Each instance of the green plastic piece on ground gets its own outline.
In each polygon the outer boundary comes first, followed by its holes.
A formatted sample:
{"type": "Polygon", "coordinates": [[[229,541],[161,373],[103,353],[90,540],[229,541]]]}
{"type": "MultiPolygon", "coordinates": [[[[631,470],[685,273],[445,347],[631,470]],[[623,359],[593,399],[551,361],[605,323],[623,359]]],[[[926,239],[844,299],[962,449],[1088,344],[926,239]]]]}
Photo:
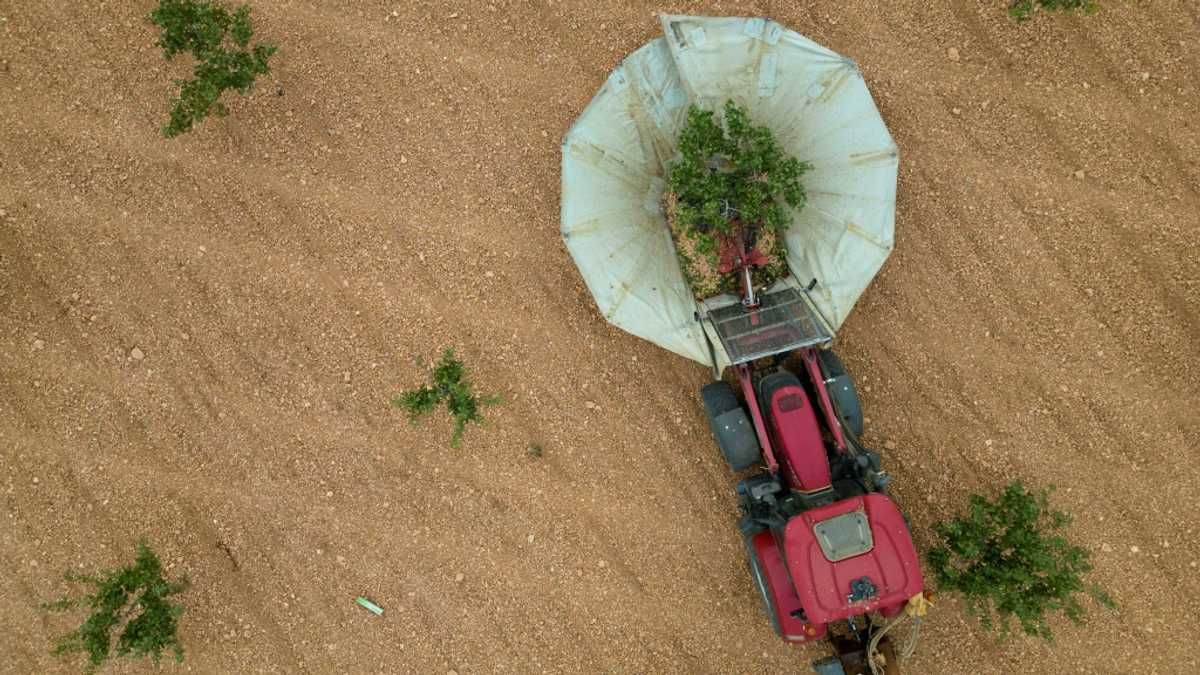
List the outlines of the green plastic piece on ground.
{"type": "Polygon", "coordinates": [[[362,597],[358,597],[356,600],[357,604],[367,609],[377,615],[382,615],[384,612],[383,608],[362,597]]]}

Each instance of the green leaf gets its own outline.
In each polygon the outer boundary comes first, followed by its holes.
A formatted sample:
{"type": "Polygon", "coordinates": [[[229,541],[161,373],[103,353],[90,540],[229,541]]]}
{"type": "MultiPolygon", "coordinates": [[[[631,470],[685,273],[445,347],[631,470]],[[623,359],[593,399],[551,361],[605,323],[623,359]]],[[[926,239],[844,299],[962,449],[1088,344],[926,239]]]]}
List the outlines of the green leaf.
{"type": "Polygon", "coordinates": [[[474,393],[465,364],[456,358],[453,350],[447,348],[431,373],[432,383],[404,393],[393,400],[393,405],[407,410],[413,424],[420,417],[436,408],[439,403],[444,403],[453,420],[453,431],[451,447],[457,448],[468,424],[482,425],[485,421],[481,412],[481,407],[497,405],[503,402],[499,396],[479,396],[474,393]]]}
{"type": "Polygon", "coordinates": [[[791,224],[791,213],[784,205],[797,209],[804,208],[806,194],[800,179],[812,166],[786,155],[768,128],[755,126],[744,109],[729,99],[722,108],[723,124],[718,123],[714,112],[691,106],[678,140],[680,159],[667,168],[668,182],[676,200],[672,227],[678,243],[683,236],[698,256],[689,256],[681,245],[676,247],[684,277],[695,292],[703,298],[720,285],[720,280],[704,279],[695,267],[701,257],[713,270],[717,265],[721,245],[718,238],[734,234],[736,226],[756,233],[765,230],[777,235],[768,253],[779,258],[757,274],[765,272],[776,278],[786,273],[786,248],[782,235],[791,224]]]}
{"type": "MultiPolygon", "coordinates": [[[[1078,594],[1086,591],[1080,576],[1092,570],[1087,550],[1071,544],[1061,531],[1071,522],[1069,515],[1050,508],[1049,497],[1052,487],[1032,494],[1019,482],[1013,482],[993,501],[978,495],[971,495],[968,512],[955,519],[934,525],[933,530],[940,540],[925,557],[940,589],[962,593],[969,615],[979,615],[982,627],[990,632],[995,626],[990,615],[994,612],[1000,617],[999,638],[1006,639],[1010,631],[1010,619],[1015,618],[1023,633],[1049,640],[1054,639],[1045,615],[1060,611],[1071,621],[1082,624],[1085,620],[1085,610],[1077,599],[1078,594]]],[[[1096,586],[1086,592],[1101,604],[1112,607],[1111,599],[1096,586]]]]}
{"type": "Polygon", "coordinates": [[[134,565],[93,576],[68,575],[66,581],[94,586],[96,592],[77,598],[66,598],[42,605],[47,609],[62,611],[81,606],[90,607],[90,613],[81,626],[59,638],[52,653],[59,656],[85,651],[88,656],[87,672],[91,672],[105,662],[112,652],[112,633],[117,626],[124,622],[116,643],[116,655],[140,658],[148,655],[157,663],[163,650],[169,648],[180,662],[183,657],[183,649],[177,638],[178,620],[184,607],[168,600],[170,596],[183,592],[188,586],[187,581],[171,582],[165,579],[159,558],[143,542],[139,542],[137,558],[134,565]]]}
{"type": "Polygon", "coordinates": [[[175,83],[181,88],[162,132],[168,138],[184,133],[211,114],[224,117],[228,109],[218,101],[224,91],[231,89],[244,95],[251,89],[257,77],[269,72],[268,59],[277,51],[274,46],[262,43],[249,47],[253,34],[249,5],[242,5],[232,14],[221,5],[205,0],[160,0],[159,6],[149,14],[149,20],[161,30],[158,45],[164,49],[164,57],[170,59],[180,52],[190,52],[196,61],[192,79],[175,83]]]}
{"type": "Polygon", "coordinates": [[[1057,11],[1068,12],[1080,10],[1086,15],[1094,14],[1101,8],[1095,0],[1014,0],[1010,5],[1008,11],[1009,15],[1019,22],[1029,21],[1036,8],[1045,11],[1057,11]]]}

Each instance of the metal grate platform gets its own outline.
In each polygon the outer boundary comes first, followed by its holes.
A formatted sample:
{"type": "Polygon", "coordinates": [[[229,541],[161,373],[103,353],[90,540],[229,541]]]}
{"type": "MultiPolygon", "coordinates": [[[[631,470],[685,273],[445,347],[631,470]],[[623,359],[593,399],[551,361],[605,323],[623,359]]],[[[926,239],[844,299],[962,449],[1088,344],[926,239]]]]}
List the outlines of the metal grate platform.
{"type": "Polygon", "coordinates": [[[833,339],[799,289],[789,287],[763,296],[758,307],[750,310],[737,303],[708,311],[707,317],[719,338],[732,364],[737,365],[776,354],[827,342],[833,339]]]}

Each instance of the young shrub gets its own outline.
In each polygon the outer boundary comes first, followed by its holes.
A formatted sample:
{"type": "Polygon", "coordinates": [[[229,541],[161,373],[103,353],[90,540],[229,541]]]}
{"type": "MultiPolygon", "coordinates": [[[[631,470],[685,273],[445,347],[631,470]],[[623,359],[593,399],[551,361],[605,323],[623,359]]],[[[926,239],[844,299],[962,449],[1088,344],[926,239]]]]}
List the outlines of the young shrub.
{"type": "Polygon", "coordinates": [[[994,626],[993,612],[999,616],[1001,640],[1010,634],[1010,619],[1015,617],[1024,633],[1053,640],[1045,614],[1060,611],[1079,626],[1084,623],[1084,610],[1078,601],[1078,594],[1083,591],[1108,608],[1116,607],[1111,598],[1095,585],[1086,588],[1080,576],[1092,570],[1088,551],[1069,542],[1061,532],[1072,521],[1068,515],[1050,508],[1048,498],[1051,488],[1035,493],[1028,492],[1020,482],[1013,482],[994,501],[975,494],[970,499],[969,512],[953,520],[935,525],[934,530],[943,541],[928,553],[928,562],[940,589],[961,592],[969,615],[978,616],[984,628],[990,631],[994,626]]]}
{"type": "Polygon", "coordinates": [[[1044,11],[1072,11],[1081,10],[1086,14],[1092,14],[1099,10],[1099,4],[1094,0],[1012,0],[1009,9],[1009,14],[1018,21],[1024,22],[1030,19],[1036,7],[1044,11]]]}
{"type": "Polygon", "coordinates": [[[165,580],[160,560],[143,542],[139,542],[136,563],[121,569],[104,572],[98,576],[68,574],[65,579],[70,582],[88,584],[96,589],[93,593],[78,597],[65,597],[42,607],[54,611],[64,611],[81,606],[89,607],[91,613],[79,628],[61,637],[53,653],[60,656],[77,652],[86,652],[88,656],[87,672],[91,673],[106,661],[112,651],[112,632],[119,630],[115,655],[141,658],[149,654],[157,664],[163,650],[170,648],[178,662],[183,661],[183,650],[177,636],[178,620],[184,607],[168,600],[170,596],[183,592],[188,586],[187,580],[172,582],[165,580]]]}
{"type": "Polygon", "coordinates": [[[751,229],[758,249],[768,258],[762,277],[768,281],[786,274],[786,251],[783,235],[791,220],[785,205],[800,209],[806,201],[805,190],[799,179],[812,166],[785,154],[768,128],[754,126],[743,109],[731,100],[724,105],[724,126],[716,121],[714,113],[693,106],[689,109],[687,122],[679,137],[680,160],[669,168],[668,216],[685,277],[699,298],[707,297],[721,291],[728,280],[718,277],[721,237],[735,234],[735,229],[751,229]]]}
{"type": "Polygon", "coordinates": [[[190,52],[196,60],[194,79],[175,81],[180,87],[180,94],[171,111],[169,123],[161,130],[168,139],[188,131],[212,112],[219,116],[227,115],[227,108],[218,100],[226,89],[233,89],[244,95],[251,89],[257,76],[269,73],[268,58],[276,52],[276,47],[263,43],[249,46],[253,35],[249,5],[241,5],[232,14],[221,5],[205,0],[160,0],[160,4],[148,17],[162,32],[158,43],[164,50],[164,56],[168,61],[181,52],[190,52]]]}
{"type": "Polygon", "coordinates": [[[499,404],[502,400],[496,396],[479,397],[473,393],[469,375],[464,364],[456,358],[452,349],[447,348],[432,373],[432,385],[423,385],[417,389],[405,392],[393,400],[393,405],[408,411],[411,424],[416,424],[421,417],[435,409],[443,401],[454,422],[454,430],[450,447],[458,447],[467,424],[484,424],[481,407],[499,404]]]}

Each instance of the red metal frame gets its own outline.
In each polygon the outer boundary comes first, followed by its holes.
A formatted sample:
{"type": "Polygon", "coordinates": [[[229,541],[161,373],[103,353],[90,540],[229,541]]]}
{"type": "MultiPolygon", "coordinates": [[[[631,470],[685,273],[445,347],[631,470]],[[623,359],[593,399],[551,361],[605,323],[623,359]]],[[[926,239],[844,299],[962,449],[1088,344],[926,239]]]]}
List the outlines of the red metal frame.
{"type": "MultiPolygon", "coordinates": [[[[748,362],[734,366],[748,408],[749,408],[753,423],[762,451],[763,457],[769,471],[777,475],[779,467],[771,440],[764,423],[753,381],[752,372],[748,362]]],[[[838,452],[846,452],[846,443],[841,424],[836,415],[818,363],[815,348],[804,348],[799,351],[810,379],[817,393],[824,417],[831,432],[838,452]]]]}
{"type": "Polygon", "coordinates": [[[825,624],[807,623],[792,614],[798,610],[804,610],[788,574],[786,561],[782,557],[782,548],[775,540],[774,534],[770,531],[763,531],[753,536],[750,543],[763,566],[763,582],[770,596],[776,612],[774,619],[780,631],[780,637],[789,642],[801,643],[825,638],[827,628],[825,624]]]}
{"type": "Polygon", "coordinates": [[[763,457],[769,471],[774,475],[778,473],[778,466],[769,437],[766,431],[761,412],[754,389],[751,370],[749,364],[742,363],[735,367],[747,405],[750,410],[753,423],[762,451],[763,457]]]}
{"type": "Polygon", "coordinates": [[[825,384],[824,378],[819,366],[815,349],[811,348],[801,349],[801,356],[818,395],[826,419],[833,435],[836,447],[839,452],[845,452],[846,444],[841,425],[833,409],[830,397],[825,384]]]}

